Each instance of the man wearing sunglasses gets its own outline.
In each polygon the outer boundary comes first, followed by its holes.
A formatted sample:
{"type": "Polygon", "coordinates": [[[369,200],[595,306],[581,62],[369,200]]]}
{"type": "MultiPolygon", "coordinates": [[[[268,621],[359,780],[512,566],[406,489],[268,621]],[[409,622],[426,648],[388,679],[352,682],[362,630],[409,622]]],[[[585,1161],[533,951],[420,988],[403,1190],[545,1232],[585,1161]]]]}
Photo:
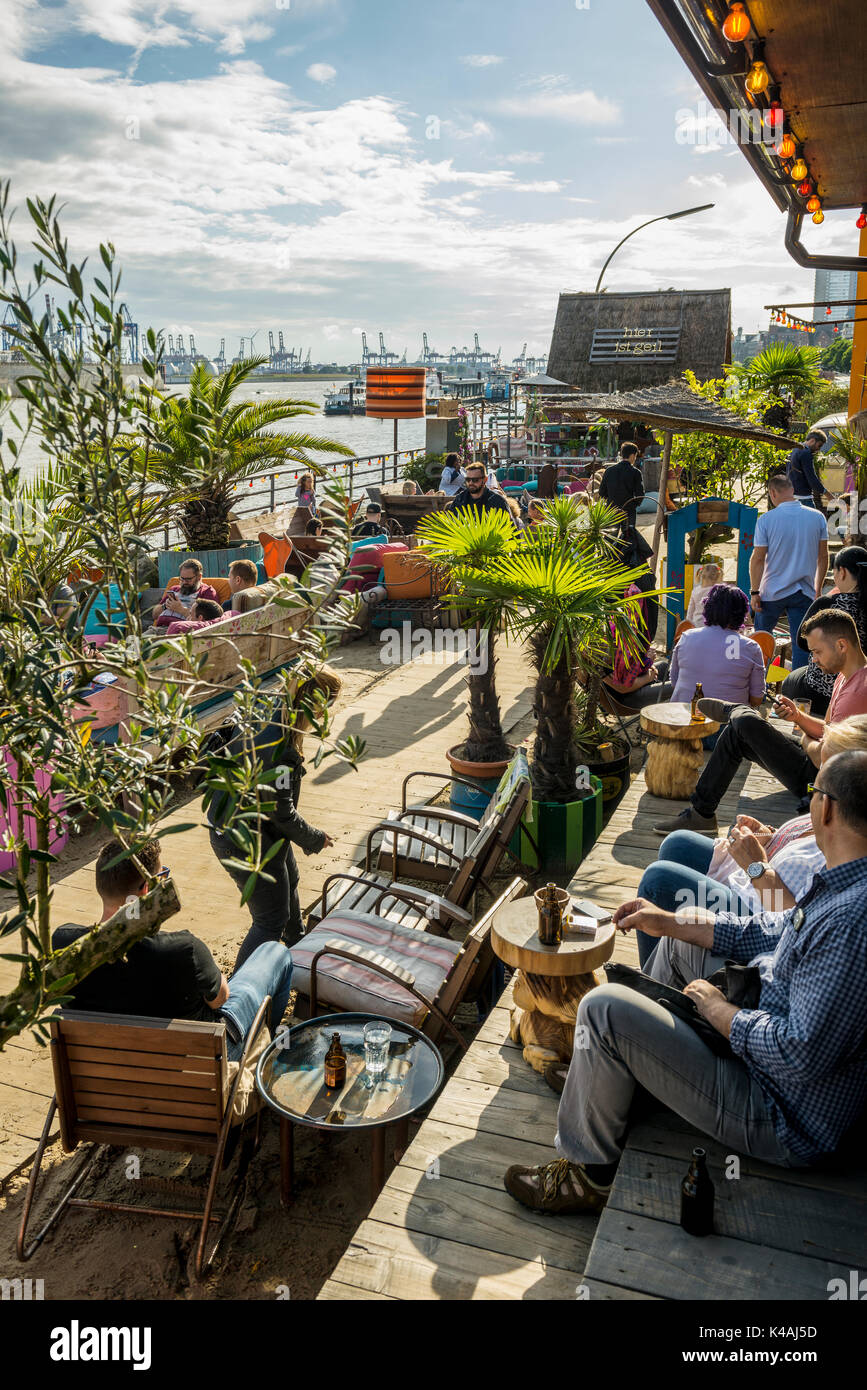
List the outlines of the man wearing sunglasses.
{"type": "Polygon", "coordinates": [[[501,510],[511,515],[507,500],[503,494],[493,490],[488,486],[487,471],[483,464],[470,463],[465,470],[465,487],[458,491],[445,510],[456,511],[473,508],[478,515],[487,510],[501,510]]]}
{"type": "Polygon", "coordinates": [[[746,918],[690,906],[672,914],[643,899],[624,904],[614,915],[615,926],[677,941],[687,983],[683,991],[711,1027],[728,1040],[732,1055],[718,1055],[688,1023],[651,998],[618,984],[591,990],[579,1004],[573,1056],[563,1086],[556,1143],[562,1158],[537,1168],[511,1168],[505,1176],[506,1189],[525,1206],[550,1212],[597,1210],[606,1202],[618,1163],[633,1098],[640,1087],[730,1150],[785,1167],[811,1166],[834,1154],[864,1108],[867,1090],[867,751],[840,752],[825,763],[811,788],[811,822],[826,863],[799,904],[781,916],[762,912],[746,918]],[[699,974],[709,953],[744,965],[760,956],[761,990],[756,1008],[736,1006],[699,974]],[[690,950],[697,968],[689,971],[690,950]]]}

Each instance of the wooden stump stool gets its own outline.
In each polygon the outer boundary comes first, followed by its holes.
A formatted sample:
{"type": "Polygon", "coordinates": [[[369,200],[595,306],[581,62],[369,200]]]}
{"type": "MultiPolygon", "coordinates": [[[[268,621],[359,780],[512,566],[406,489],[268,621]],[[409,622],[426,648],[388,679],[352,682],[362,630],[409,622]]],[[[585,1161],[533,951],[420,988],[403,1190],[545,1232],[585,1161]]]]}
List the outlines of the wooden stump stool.
{"type": "Polygon", "coordinates": [[[641,726],[653,737],[648,749],[645,771],[645,781],[648,791],[655,796],[668,799],[688,799],[694,790],[703,764],[702,739],[715,733],[721,728],[719,724],[706,718],[698,722],[692,721],[690,704],[678,702],[668,702],[648,706],[641,710],[641,726]]]}
{"type": "Polygon", "coordinates": [[[577,1011],[581,998],[598,983],[592,972],[610,958],[614,947],[615,928],[611,922],[597,925],[593,935],[565,935],[559,947],[544,946],[538,939],[538,915],[534,898],[529,897],[509,904],[495,917],[490,938],[497,958],[518,969],[514,984],[514,1007],[510,1030],[512,1039],[523,1046],[524,1060],[541,1073],[550,1062],[571,1059],[577,1011]]]}

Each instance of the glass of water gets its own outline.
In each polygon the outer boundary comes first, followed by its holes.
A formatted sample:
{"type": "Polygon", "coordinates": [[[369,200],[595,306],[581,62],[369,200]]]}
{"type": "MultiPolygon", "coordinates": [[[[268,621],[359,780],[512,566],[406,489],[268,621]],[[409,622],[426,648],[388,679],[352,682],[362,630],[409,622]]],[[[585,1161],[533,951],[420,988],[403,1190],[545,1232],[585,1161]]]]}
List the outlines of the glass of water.
{"type": "Polygon", "coordinates": [[[367,1074],[374,1081],[380,1080],[386,1069],[392,1028],[383,1020],[373,1020],[365,1026],[363,1031],[365,1063],[367,1074]]]}

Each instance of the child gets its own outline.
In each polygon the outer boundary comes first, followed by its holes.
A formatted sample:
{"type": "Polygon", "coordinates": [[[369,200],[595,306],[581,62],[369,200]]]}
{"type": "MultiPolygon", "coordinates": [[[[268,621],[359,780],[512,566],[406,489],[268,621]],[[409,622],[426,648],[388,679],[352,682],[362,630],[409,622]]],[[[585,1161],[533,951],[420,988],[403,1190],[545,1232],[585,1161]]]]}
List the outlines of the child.
{"type": "Polygon", "coordinates": [[[687,619],[697,627],[703,627],[705,623],[703,611],[704,601],[711,588],[723,581],[723,572],[721,566],[715,563],[708,563],[698,569],[688,606],[687,619]]]}
{"type": "Polygon", "coordinates": [[[415,482],[411,480],[408,480],[403,483],[402,490],[402,495],[407,496],[413,496],[418,495],[419,490],[415,482]]]}
{"type": "Polygon", "coordinates": [[[296,502],[299,507],[307,507],[312,517],[318,515],[318,510],[315,493],[313,476],[310,472],[301,475],[296,493],[296,502]]]}
{"type": "Polygon", "coordinates": [[[307,523],[305,533],[308,537],[321,538],[323,531],[323,523],[317,518],[311,518],[307,523]]]}

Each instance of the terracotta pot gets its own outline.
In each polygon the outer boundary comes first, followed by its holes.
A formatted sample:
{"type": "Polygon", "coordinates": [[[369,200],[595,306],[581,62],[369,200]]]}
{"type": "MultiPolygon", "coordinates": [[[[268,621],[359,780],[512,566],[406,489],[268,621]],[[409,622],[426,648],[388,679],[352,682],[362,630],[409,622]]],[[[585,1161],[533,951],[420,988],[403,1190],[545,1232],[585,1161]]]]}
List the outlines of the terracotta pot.
{"type": "Polygon", "coordinates": [[[507,759],[494,762],[476,762],[463,759],[457,756],[456,750],[464,745],[454,745],[445,755],[453,771],[459,775],[483,781],[494,779],[499,780],[505,772],[512,755],[507,759]]]}
{"type": "Polygon", "coordinates": [[[483,814],[501,779],[506,770],[509,759],[495,762],[473,762],[458,758],[455,754],[455,750],[462,745],[455,745],[452,749],[448,750],[446,756],[452,770],[457,775],[470,778],[481,784],[478,791],[461,783],[453,783],[450,801],[452,808],[479,819],[483,814]]]}

